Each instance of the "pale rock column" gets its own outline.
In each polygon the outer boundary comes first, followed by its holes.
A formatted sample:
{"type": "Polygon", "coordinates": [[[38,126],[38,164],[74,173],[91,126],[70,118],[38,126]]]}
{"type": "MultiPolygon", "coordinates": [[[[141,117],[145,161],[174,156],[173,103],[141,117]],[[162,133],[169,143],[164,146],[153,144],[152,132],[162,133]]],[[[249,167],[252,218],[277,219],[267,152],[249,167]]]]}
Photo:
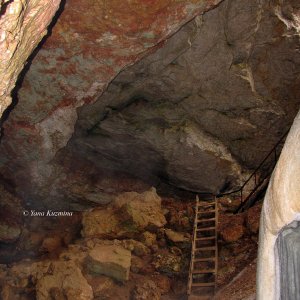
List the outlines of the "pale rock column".
{"type": "Polygon", "coordinates": [[[275,244],[279,233],[285,226],[296,220],[300,220],[300,111],[295,119],[287,138],[280,157],[271,179],[265,198],[262,210],[260,226],[259,248],[257,276],[257,300],[275,300],[280,299],[280,289],[279,266],[278,258],[276,254],[275,244]]]}

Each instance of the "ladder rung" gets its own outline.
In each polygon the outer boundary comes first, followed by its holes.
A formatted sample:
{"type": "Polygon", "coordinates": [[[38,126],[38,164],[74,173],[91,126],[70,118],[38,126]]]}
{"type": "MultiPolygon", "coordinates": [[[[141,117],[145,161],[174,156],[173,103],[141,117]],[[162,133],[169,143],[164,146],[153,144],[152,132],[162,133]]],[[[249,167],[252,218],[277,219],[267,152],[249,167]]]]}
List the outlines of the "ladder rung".
{"type": "Polygon", "coordinates": [[[198,214],[210,213],[214,213],[217,211],[213,210],[209,210],[207,211],[198,211],[198,214]]]}
{"type": "Polygon", "coordinates": [[[198,270],[193,270],[192,273],[195,274],[203,274],[210,273],[214,273],[217,271],[214,269],[200,269],[198,270]]]}
{"type": "Polygon", "coordinates": [[[198,208],[206,207],[211,206],[216,204],[216,202],[209,202],[211,203],[206,203],[198,204],[197,207],[198,208]]]}
{"type": "Polygon", "coordinates": [[[214,236],[210,236],[212,237],[205,237],[197,238],[194,240],[199,241],[213,240],[217,237],[214,236]]]}
{"type": "Polygon", "coordinates": [[[215,218],[210,218],[208,219],[203,219],[196,221],[199,223],[200,221],[200,223],[204,222],[215,221],[215,218]]]}
{"type": "Polygon", "coordinates": [[[214,282],[210,282],[208,283],[192,283],[192,287],[206,287],[215,286],[215,283],[214,282]]]}
{"type": "Polygon", "coordinates": [[[196,258],[192,261],[197,262],[201,262],[210,261],[214,261],[217,259],[214,257],[210,257],[208,258],[196,258]]]}
{"type": "Polygon", "coordinates": [[[214,230],[217,228],[213,227],[206,227],[204,228],[200,228],[196,230],[199,231],[203,231],[210,230],[214,230]]]}
{"type": "Polygon", "coordinates": [[[211,246],[207,247],[203,247],[195,248],[195,251],[201,251],[212,250],[216,250],[216,246],[211,246]]]}

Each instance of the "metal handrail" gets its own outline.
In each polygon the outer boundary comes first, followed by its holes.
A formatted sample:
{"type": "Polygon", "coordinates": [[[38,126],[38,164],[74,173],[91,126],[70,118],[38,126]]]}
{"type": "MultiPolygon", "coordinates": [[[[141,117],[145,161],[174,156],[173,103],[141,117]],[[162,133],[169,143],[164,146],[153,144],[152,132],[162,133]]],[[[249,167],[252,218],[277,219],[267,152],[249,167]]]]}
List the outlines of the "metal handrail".
{"type": "Polygon", "coordinates": [[[259,165],[242,185],[237,189],[229,192],[223,193],[218,194],[217,197],[219,198],[226,195],[230,195],[236,193],[240,193],[240,197],[241,203],[239,210],[243,207],[240,207],[249,199],[263,182],[264,181],[272,174],[272,171],[268,172],[268,174],[264,176],[262,180],[257,181],[257,175],[259,175],[259,172],[264,164],[268,159],[272,155],[274,155],[274,167],[279,157],[277,150],[277,148],[282,142],[286,137],[289,131],[288,129],[285,133],[279,140],[262,161],[259,165]],[[246,198],[247,199],[243,199],[243,194],[244,188],[250,181],[254,176],[254,180],[255,186],[246,198]]]}

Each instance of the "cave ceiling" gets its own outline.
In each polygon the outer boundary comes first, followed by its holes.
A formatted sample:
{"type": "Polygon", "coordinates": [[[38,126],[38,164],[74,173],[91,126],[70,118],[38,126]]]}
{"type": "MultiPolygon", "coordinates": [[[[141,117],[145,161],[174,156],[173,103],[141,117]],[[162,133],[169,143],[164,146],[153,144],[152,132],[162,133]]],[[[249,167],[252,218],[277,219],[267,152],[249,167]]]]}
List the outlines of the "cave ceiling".
{"type": "Polygon", "coordinates": [[[161,180],[188,190],[217,192],[237,186],[260,161],[289,127],[297,112],[300,100],[299,49],[299,37],[288,14],[290,6],[300,6],[295,2],[281,3],[274,1],[196,1],[82,1],[72,0],[66,2],[64,9],[51,34],[34,58],[18,92],[18,102],[5,122],[1,146],[0,172],[8,178],[14,180],[25,198],[46,191],[47,197],[64,181],[65,186],[69,181],[71,166],[85,160],[96,168],[124,172],[146,180],[161,180]]]}

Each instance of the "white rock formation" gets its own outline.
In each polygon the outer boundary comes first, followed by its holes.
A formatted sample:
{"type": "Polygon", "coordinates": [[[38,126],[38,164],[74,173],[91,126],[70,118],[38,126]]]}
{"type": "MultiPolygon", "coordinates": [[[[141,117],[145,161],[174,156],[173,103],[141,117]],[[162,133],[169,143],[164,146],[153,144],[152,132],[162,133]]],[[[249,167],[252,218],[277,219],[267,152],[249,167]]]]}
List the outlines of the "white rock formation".
{"type": "Polygon", "coordinates": [[[300,220],[300,153],[299,149],[300,139],[300,111],[295,119],[289,134],[279,160],[272,176],[265,198],[261,217],[259,247],[259,255],[257,277],[257,300],[274,300],[280,299],[279,270],[279,262],[276,255],[275,246],[276,240],[281,229],[295,220],[300,220]]]}
{"type": "Polygon", "coordinates": [[[26,61],[29,56],[47,32],[47,28],[59,6],[61,0],[15,0],[11,1],[0,1],[0,61],[0,117],[6,108],[11,102],[11,92],[14,87],[19,74],[23,68],[26,61]]]}

